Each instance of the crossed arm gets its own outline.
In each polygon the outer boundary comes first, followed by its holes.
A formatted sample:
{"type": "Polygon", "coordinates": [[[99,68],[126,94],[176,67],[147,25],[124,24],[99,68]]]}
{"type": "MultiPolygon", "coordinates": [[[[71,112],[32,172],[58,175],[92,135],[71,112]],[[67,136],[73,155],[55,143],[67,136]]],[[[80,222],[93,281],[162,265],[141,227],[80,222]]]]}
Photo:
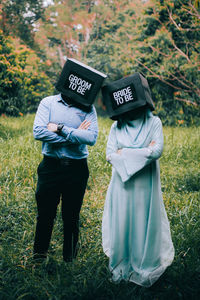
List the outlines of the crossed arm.
{"type": "MultiPolygon", "coordinates": [[[[58,132],[58,124],[54,123],[48,123],[47,128],[49,131],[56,133],[58,132]]],[[[86,120],[84,120],[80,125],[78,128],[78,129],[87,130],[91,124],[91,122],[86,120]]]]}
{"type": "MultiPolygon", "coordinates": [[[[151,147],[155,145],[156,143],[156,141],[152,140],[148,146],[149,147],[151,147]]],[[[121,155],[122,151],[122,149],[119,149],[115,152],[120,155],[121,155]]]]}
{"type": "Polygon", "coordinates": [[[96,142],[98,131],[97,119],[95,111],[93,111],[87,115],[85,120],[80,124],[78,128],[68,127],[65,124],[60,132],[58,130],[58,124],[49,122],[50,117],[49,106],[45,102],[41,102],[40,104],[35,118],[33,131],[35,139],[45,142],[50,143],[55,143],[60,144],[58,143],[73,144],[81,144],[94,145],[96,142]]]}
{"type": "Polygon", "coordinates": [[[149,164],[153,161],[157,159],[161,156],[163,149],[163,141],[162,126],[161,121],[157,118],[153,127],[151,130],[152,134],[150,144],[141,148],[126,148],[118,149],[118,147],[115,132],[115,128],[112,128],[109,137],[107,145],[107,159],[113,166],[117,172],[120,176],[123,182],[127,181],[129,178],[149,164]]]}

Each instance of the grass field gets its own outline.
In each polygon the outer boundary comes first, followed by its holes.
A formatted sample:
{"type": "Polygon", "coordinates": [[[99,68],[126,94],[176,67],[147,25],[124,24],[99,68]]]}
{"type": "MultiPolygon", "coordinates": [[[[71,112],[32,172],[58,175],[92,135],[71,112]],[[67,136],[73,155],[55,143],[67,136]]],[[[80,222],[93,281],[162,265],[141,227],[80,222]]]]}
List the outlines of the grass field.
{"type": "Polygon", "coordinates": [[[36,206],[34,195],[37,180],[36,173],[37,166],[41,159],[41,143],[34,140],[32,134],[33,114],[19,118],[12,118],[0,117],[0,296],[0,300],[21,299],[49,299],[53,300],[76,299],[129,299],[140,300],[187,299],[191,300],[198,299],[200,291],[200,170],[200,128],[164,128],[165,145],[164,152],[160,160],[161,170],[161,179],[164,202],[171,226],[172,236],[176,252],[174,261],[161,278],[150,288],[145,288],[129,283],[123,282],[117,285],[109,281],[108,261],[102,250],[101,243],[101,221],[105,196],[111,174],[111,168],[105,160],[105,153],[106,141],[111,123],[108,119],[99,118],[99,136],[97,144],[89,149],[90,153],[89,160],[90,176],[81,213],[80,251],[77,258],[73,263],[67,264],[62,261],[62,225],[60,209],[55,223],[48,260],[39,266],[35,267],[32,261],[32,253],[36,216],[36,206]]]}

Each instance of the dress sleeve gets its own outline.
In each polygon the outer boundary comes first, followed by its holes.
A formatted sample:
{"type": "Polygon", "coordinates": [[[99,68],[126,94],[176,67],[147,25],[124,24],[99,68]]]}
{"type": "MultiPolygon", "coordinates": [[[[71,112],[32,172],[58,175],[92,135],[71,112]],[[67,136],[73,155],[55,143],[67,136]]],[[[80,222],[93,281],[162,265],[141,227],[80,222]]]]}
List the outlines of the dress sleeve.
{"type": "Polygon", "coordinates": [[[123,182],[127,181],[128,179],[153,161],[157,159],[161,156],[163,149],[163,138],[162,125],[160,119],[156,118],[151,130],[152,134],[151,135],[151,141],[155,141],[155,144],[152,146],[141,148],[123,148],[120,154],[114,153],[110,155],[110,162],[116,170],[120,176],[123,182]]]}
{"type": "Polygon", "coordinates": [[[117,154],[118,146],[117,142],[115,128],[116,130],[116,124],[117,124],[116,122],[112,124],[108,139],[107,143],[106,156],[107,161],[112,164],[115,169],[121,177],[122,179],[122,181],[126,181],[128,177],[127,171],[123,162],[121,155],[117,154]]]}
{"type": "Polygon", "coordinates": [[[110,132],[108,138],[106,152],[106,157],[109,162],[109,160],[110,154],[114,153],[118,150],[116,136],[115,130],[116,126],[116,123],[113,123],[111,127],[110,132]]]}

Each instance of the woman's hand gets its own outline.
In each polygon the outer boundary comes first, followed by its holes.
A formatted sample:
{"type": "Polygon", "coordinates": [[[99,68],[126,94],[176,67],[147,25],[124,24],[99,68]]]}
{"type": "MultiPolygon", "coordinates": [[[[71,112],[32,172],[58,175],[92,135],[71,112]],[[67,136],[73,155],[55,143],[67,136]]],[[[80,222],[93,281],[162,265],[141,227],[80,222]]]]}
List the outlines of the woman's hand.
{"type": "Polygon", "coordinates": [[[118,149],[117,152],[117,154],[121,155],[122,149],[118,149]]]}
{"type": "Polygon", "coordinates": [[[157,143],[153,140],[153,142],[152,140],[148,147],[153,146],[157,143]]]}
{"type": "Polygon", "coordinates": [[[80,125],[78,128],[78,129],[87,130],[91,124],[91,122],[86,120],[84,120],[80,125]]]}

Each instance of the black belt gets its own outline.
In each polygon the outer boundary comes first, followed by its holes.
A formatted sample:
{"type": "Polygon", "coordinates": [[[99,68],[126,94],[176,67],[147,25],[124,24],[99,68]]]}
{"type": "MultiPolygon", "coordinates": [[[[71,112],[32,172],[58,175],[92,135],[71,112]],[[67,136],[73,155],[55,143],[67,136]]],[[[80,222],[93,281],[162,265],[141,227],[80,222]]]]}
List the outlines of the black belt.
{"type": "Polygon", "coordinates": [[[82,162],[87,160],[86,158],[80,159],[74,159],[67,157],[60,158],[52,157],[44,155],[44,161],[51,163],[53,163],[65,166],[74,165],[80,164],[82,162]]]}

